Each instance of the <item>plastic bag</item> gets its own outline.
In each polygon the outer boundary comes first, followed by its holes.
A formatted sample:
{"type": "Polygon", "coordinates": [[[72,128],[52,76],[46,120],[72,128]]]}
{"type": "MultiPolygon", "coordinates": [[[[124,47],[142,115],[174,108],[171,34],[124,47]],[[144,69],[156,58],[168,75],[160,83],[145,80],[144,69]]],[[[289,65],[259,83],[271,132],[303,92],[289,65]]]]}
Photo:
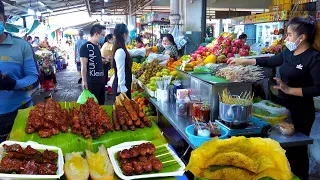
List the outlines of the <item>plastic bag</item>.
{"type": "Polygon", "coordinates": [[[185,37],[180,31],[178,28],[178,26],[176,25],[173,30],[172,33],[171,33],[174,38],[174,40],[179,50],[184,46],[186,45],[187,41],[185,37]]]}
{"type": "Polygon", "coordinates": [[[144,48],[140,49],[134,49],[128,50],[128,54],[129,53],[131,57],[136,57],[140,56],[145,57],[146,55],[146,49],[144,48]]]}
{"type": "Polygon", "coordinates": [[[257,117],[263,119],[268,122],[272,125],[275,126],[279,124],[279,123],[283,121],[288,117],[289,111],[284,107],[271,102],[271,101],[264,100],[257,103],[253,104],[252,114],[257,117]]]}
{"type": "Polygon", "coordinates": [[[317,113],[316,116],[316,118],[313,125],[310,133],[310,137],[314,139],[314,143],[310,145],[309,144],[309,148],[310,158],[314,159],[316,162],[320,164],[320,131],[320,113],[317,113]]]}
{"type": "Polygon", "coordinates": [[[86,103],[87,99],[90,98],[94,98],[94,101],[98,103],[98,102],[96,98],[88,89],[84,89],[80,96],[79,97],[77,101],[77,103],[82,104],[86,103]]]}
{"type": "Polygon", "coordinates": [[[262,50],[265,46],[262,42],[257,43],[253,44],[250,48],[252,49],[250,50],[254,52],[258,55],[260,55],[262,50]]]}
{"type": "Polygon", "coordinates": [[[170,56],[166,54],[162,55],[164,54],[160,54],[150,53],[148,57],[148,62],[152,62],[154,59],[158,59],[158,62],[161,62],[169,60],[170,56]]]}

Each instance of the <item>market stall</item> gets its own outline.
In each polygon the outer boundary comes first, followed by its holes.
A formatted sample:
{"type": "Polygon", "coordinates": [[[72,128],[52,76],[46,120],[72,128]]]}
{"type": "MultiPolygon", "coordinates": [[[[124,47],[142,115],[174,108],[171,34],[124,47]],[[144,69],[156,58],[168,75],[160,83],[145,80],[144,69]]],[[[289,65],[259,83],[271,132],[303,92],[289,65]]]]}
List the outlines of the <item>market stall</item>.
{"type": "Polygon", "coordinates": [[[73,102],[66,102],[58,103],[51,99],[30,108],[19,111],[14,126],[10,135],[10,141],[6,141],[1,144],[5,152],[9,155],[4,155],[5,161],[1,161],[0,165],[1,169],[0,178],[30,178],[34,179],[51,178],[74,179],[74,180],[103,177],[111,179],[146,178],[150,179],[160,177],[163,179],[172,179],[171,177],[175,176],[180,179],[185,179],[184,172],[185,165],[176,154],[174,150],[168,143],[155,123],[151,121],[147,115],[141,111],[138,104],[134,101],[130,100],[124,95],[119,95],[114,106],[99,106],[93,98],[78,100],[79,103],[73,102]],[[17,170],[34,165],[29,171],[23,171],[17,170]],[[80,156],[83,152],[86,154],[86,160],[80,156]],[[26,166],[22,160],[26,160],[27,164],[26,166]],[[18,163],[14,167],[12,162],[18,163]],[[135,164],[131,164],[134,160],[135,164]],[[11,172],[15,173],[13,176],[11,172]]]}

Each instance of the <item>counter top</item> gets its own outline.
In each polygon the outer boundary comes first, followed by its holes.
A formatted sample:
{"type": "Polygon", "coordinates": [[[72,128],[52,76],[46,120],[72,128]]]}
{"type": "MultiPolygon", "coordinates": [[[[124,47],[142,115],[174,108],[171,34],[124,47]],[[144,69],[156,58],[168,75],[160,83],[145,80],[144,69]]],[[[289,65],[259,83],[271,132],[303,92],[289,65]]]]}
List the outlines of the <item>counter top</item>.
{"type": "MultiPolygon", "coordinates": [[[[192,118],[188,116],[180,116],[176,115],[175,110],[175,104],[171,104],[168,102],[160,102],[158,101],[154,98],[150,98],[150,101],[159,111],[170,123],[191,147],[191,148],[196,149],[196,148],[189,140],[188,136],[185,131],[186,127],[192,124],[192,118]]],[[[273,139],[280,143],[281,147],[289,147],[305,145],[311,144],[313,143],[313,139],[301,133],[297,132],[295,132],[293,136],[285,136],[276,131],[272,131],[270,135],[269,134],[269,138],[273,139]]]]}

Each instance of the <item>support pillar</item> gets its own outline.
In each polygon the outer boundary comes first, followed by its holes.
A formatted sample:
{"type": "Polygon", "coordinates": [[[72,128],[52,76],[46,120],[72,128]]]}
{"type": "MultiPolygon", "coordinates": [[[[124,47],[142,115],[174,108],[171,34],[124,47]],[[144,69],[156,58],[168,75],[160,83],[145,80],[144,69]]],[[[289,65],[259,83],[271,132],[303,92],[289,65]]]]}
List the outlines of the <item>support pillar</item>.
{"type": "Polygon", "coordinates": [[[170,18],[170,24],[171,32],[172,32],[176,24],[177,25],[178,25],[181,17],[180,18],[179,8],[180,10],[179,5],[179,1],[181,0],[170,0],[170,15],[169,20],[170,18]]]}
{"type": "Polygon", "coordinates": [[[26,17],[24,16],[22,17],[23,23],[23,27],[26,28],[27,28],[26,21],[26,17]]]}
{"type": "Polygon", "coordinates": [[[206,12],[207,0],[186,0],[184,6],[181,6],[184,8],[183,13],[184,22],[183,22],[185,33],[186,31],[186,35],[190,40],[192,42],[188,42],[186,46],[186,53],[188,54],[196,50],[200,43],[204,41],[206,29],[206,12]]]}

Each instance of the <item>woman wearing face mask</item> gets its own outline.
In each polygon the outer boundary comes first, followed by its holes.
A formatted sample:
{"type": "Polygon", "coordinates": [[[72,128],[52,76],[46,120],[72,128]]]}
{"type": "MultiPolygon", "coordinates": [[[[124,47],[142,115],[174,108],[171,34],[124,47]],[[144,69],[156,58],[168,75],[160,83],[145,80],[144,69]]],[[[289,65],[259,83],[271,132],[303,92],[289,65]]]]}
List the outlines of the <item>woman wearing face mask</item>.
{"type": "Polygon", "coordinates": [[[114,30],[114,35],[115,39],[112,51],[112,57],[114,58],[112,62],[112,67],[114,68],[115,72],[115,76],[114,81],[112,87],[114,98],[121,92],[126,93],[129,98],[131,99],[131,94],[132,72],[132,60],[128,51],[126,48],[126,42],[128,42],[129,37],[128,33],[129,33],[127,26],[124,24],[117,24],[114,30]]]}
{"type": "Polygon", "coordinates": [[[178,50],[176,44],[175,44],[173,36],[171,34],[167,34],[163,36],[162,41],[162,45],[159,47],[158,48],[159,53],[166,54],[167,54],[171,57],[177,60],[178,58],[178,50]]]}
{"type": "MultiPolygon", "coordinates": [[[[320,72],[320,56],[319,52],[320,46],[320,24],[315,21],[312,17],[308,20],[300,17],[296,17],[291,20],[288,25],[287,32],[286,45],[287,49],[279,54],[270,58],[256,59],[232,59],[230,64],[241,65],[257,65],[267,67],[275,67],[280,66],[280,71],[281,79],[274,78],[279,85],[273,87],[279,90],[279,94],[276,102],[290,110],[291,118],[295,126],[295,130],[309,136],[315,117],[315,111],[313,97],[320,95],[320,77],[318,73],[320,72]]],[[[302,179],[308,179],[308,166],[309,168],[308,150],[307,146],[299,146],[286,148],[286,154],[292,168],[292,172],[302,179]]]]}

